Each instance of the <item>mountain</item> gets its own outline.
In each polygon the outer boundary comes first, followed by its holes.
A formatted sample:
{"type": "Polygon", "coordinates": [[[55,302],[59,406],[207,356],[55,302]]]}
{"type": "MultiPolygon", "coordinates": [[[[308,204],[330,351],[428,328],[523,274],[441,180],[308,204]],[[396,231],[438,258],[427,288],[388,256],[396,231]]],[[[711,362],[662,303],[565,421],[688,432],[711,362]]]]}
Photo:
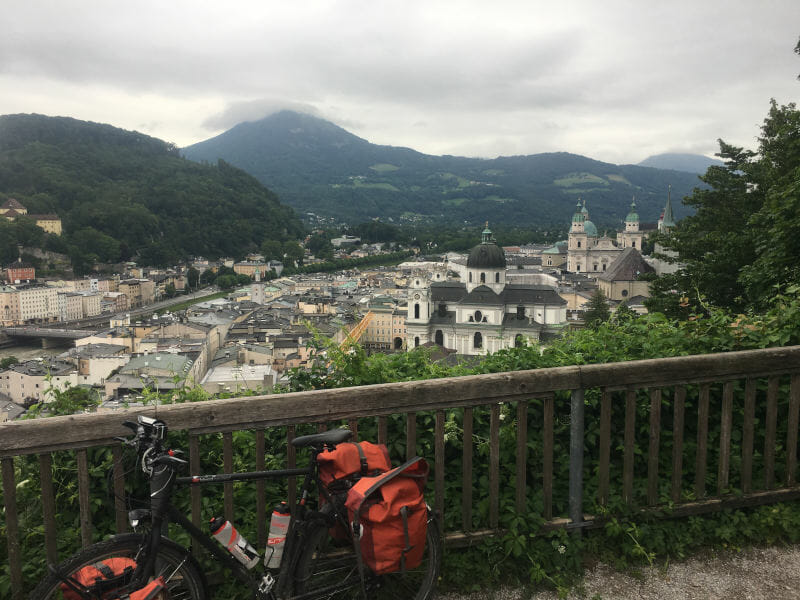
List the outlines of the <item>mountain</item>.
{"type": "Polygon", "coordinates": [[[144,264],[164,264],[191,255],[239,257],[259,247],[264,239],[295,239],[302,231],[302,226],[292,210],[279,202],[276,195],[247,173],[224,162],[203,165],[182,158],[175,147],[155,138],[106,125],[59,117],[20,114],[0,116],[0,203],[7,198],[16,198],[32,213],[57,213],[64,223],[64,237],[49,242],[74,257],[81,256],[89,262],[96,257],[102,262],[112,262],[138,255],[144,264]]]}
{"type": "Polygon", "coordinates": [[[640,166],[680,171],[699,174],[704,174],[709,166],[721,166],[725,163],[717,159],[710,158],[704,155],[681,153],[665,153],[651,156],[639,163],[640,166]]]}
{"type": "MultiPolygon", "coordinates": [[[[284,110],[255,122],[242,123],[215,137],[182,149],[182,154],[189,159],[214,163],[220,158],[245,170],[277,193],[282,200],[297,210],[355,223],[378,217],[397,221],[481,224],[486,221],[527,225],[568,223],[579,197],[586,201],[593,220],[603,226],[614,226],[622,222],[634,195],[643,221],[656,221],[665,203],[668,185],[672,185],[673,199],[688,195],[700,183],[694,174],[630,165],[619,166],[568,153],[554,153],[484,159],[428,155],[406,148],[372,144],[321,118],[284,110]]],[[[673,201],[677,218],[688,213],[679,202],[673,201]]]]}

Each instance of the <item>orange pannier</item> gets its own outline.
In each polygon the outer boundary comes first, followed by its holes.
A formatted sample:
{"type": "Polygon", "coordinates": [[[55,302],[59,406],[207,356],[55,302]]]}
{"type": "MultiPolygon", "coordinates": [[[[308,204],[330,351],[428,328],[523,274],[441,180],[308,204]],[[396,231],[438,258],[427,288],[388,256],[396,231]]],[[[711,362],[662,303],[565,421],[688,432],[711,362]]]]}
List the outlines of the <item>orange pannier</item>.
{"type": "Polygon", "coordinates": [[[427,531],[428,511],[423,493],[429,470],[427,462],[419,456],[397,468],[375,477],[362,477],[348,492],[346,505],[357,541],[357,548],[365,565],[376,575],[414,569],[420,565],[423,557],[427,531]]]}
{"type": "Polygon", "coordinates": [[[164,598],[165,586],[163,578],[158,577],[139,590],[128,592],[120,592],[128,585],[136,567],[136,562],[132,559],[124,557],[113,557],[92,564],[82,568],[68,578],[69,583],[62,583],[61,587],[63,600],[82,600],[83,596],[74,588],[89,592],[94,596],[110,600],[160,600],[164,598]]]}
{"type": "Polygon", "coordinates": [[[328,488],[336,489],[339,482],[346,481],[342,489],[347,489],[352,481],[364,476],[371,476],[388,471],[391,467],[388,450],[385,445],[363,441],[358,443],[352,442],[339,443],[333,450],[325,450],[317,455],[317,461],[319,465],[319,480],[328,488]]]}

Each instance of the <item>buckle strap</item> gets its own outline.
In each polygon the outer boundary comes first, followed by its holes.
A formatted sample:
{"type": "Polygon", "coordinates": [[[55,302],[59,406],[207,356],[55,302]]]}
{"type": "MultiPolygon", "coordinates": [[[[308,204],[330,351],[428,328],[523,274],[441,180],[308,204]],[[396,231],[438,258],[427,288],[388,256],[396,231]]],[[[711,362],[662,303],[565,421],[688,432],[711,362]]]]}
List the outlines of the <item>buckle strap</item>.
{"type": "Polygon", "coordinates": [[[97,570],[107,579],[114,577],[114,573],[112,569],[102,561],[97,562],[91,565],[97,570]]]}
{"type": "Polygon", "coordinates": [[[354,442],[355,445],[358,451],[359,456],[360,460],[361,470],[362,475],[367,475],[369,471],[368,466],[368,462],[362,447],[360,443],[354,442]]]}

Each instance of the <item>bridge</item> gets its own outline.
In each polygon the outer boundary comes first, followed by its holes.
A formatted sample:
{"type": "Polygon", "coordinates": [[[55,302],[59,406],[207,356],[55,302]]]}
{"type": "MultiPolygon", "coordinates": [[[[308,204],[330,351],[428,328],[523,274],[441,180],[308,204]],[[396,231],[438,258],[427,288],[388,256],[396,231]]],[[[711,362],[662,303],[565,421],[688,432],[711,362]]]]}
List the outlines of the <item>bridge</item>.
{"type": "Polygon", "coordinates": [[[7,327],[0,331],[10,338],[34,338],[41,339],[44,348],[48,347],[48,340],[77,340],[94,334],[95,330],[83,329],[70,329],[35,326],[19,326],[17,327],[7,327]]]}

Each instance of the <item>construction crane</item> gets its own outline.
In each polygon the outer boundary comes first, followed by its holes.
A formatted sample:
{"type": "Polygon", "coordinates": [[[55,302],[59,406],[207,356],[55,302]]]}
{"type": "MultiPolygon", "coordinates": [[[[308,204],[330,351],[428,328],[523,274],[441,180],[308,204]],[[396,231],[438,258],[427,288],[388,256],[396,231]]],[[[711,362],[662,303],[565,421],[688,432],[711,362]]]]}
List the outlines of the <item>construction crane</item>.
{"type": "Polygon", "coordinates": [[[363,334],[368,326],[374,315],[372,311],[368,311],[361,320],[347,335],[339,347],[343,349],[352,345],[356,344],[363,334]]]}

